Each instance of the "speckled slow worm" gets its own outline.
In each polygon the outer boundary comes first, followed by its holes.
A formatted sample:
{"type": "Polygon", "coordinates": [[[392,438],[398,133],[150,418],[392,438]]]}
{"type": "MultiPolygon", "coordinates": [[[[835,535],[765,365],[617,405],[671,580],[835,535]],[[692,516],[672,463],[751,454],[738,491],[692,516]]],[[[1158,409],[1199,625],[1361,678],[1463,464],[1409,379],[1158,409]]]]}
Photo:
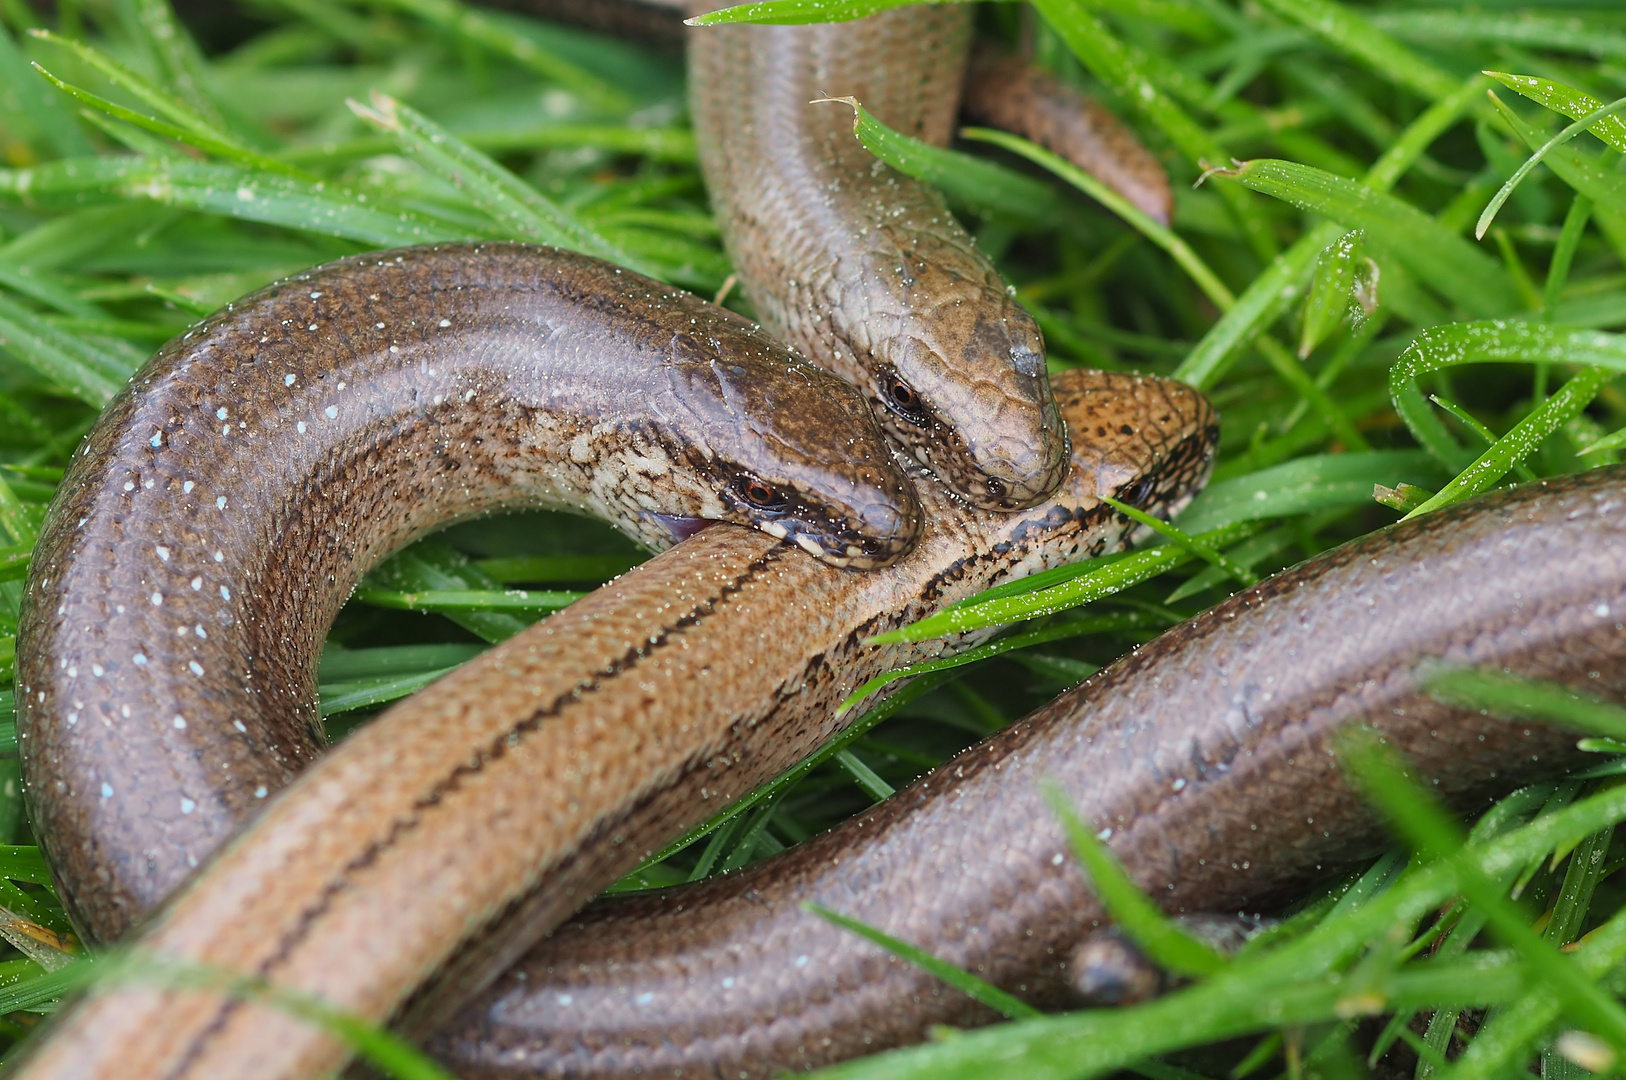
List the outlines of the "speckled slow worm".
{"type": "Polygon", "coordinates": [[[600,261],[549,248],[499,244],[408,249],[354,258],[314,269],[239,301],[171,342],[119,394],[76,455],[37,546],[20,632],[19,727],[29,805],[69,912],[92,940],[114,940],[316,754],[323,742],[315,705],[315,649],[359,576],[391,550],[446,522],[508,506],[557,505],[600,516],[657,551],[710,520],[749,523],[841,565],[879,566],[906,551],[921,529],[919,501],[859,395],[729,312],[600,261]]]}
{"type": "Polygon", "coordinates": [[[464,1080],[702,1076],[769,1077],[925,1039],[933,1025],[986,1024],[995,1014],[913,966],[802,908],[808,900],[879,928],[1042,1006],[1068,1004],[1068,956],[1105,918],[1044,797],[1043,782],[1053,779],[1142,885],[1170,911],[1235,911],[1337,870],[1382,843],[1373,814],[1345,781],[1335,756],[1339,729],[1368,722],[1415,765],[1421,779],[1459,806],[1576,762],[1575,735],[1447,707],[1418,691],[1427,663],[1479,666],[1563,681],[1620,703],[1626,692],[1626,470],[1615,466],[1481,498],[1359,539],[1245,591],[1168,633],[843,826],[777,857],[711,881],[648,895],[599,901],[548,938],[430,1044],[464,1080]]]}
{"type": "MultiPolygon", "coordinates": [[[[1216,434],[1212,410],[1195,390],[1157,378],[1077,372],[1056,379],[1061,410],[1075,433],[1070,476],[1052,500],[1014,515],[975,511],[935,486],[922,485],[923,530],[916,547],[887,569],[861,573],[832,567],[759,531],[716,524],[396,706],[311,766],[147,923],[133,941],[137,957],[202,963],[317,996],[340,1009],[424,1034],[551,928],[662,843],[795,762],[837,730],[836,703],[876,673],[965,643],[872,646],[867,639],[1008,578],[1116,546],[1129,526],[1096,497],[1108,491],[1163,514],[1183,504],[1206,474],[1216,434]]],[[[135,985],[105,986],[58,1018],[53,1036],[35,1047],[18,1076],[288,1080],[327,1073],[345,1057],[338,1042],[288,1014],[204,990],[166,990],[135,985]]],[[[325,579],[259,592],[243,607],[243,586],[190,590],[184,572],[155,607],[141,579],[122,580],[82,601],[149,615],[185,603],[184,626],[253,627],[294,671],[311,671],[320,634],[305,630],[312,609],[344,591],[325,579]]],[[[268,693],[262,677],[206,668],[199,685],[226,707],[188,718],[186,732],[206,723],[231,746],[232,700],[280,701],[284,724],[314,704],[268,693]]],[[[307,528],[298,551],[346,550],[346,521],[322,498],[294,498],[280,485],[266,489],[307,528]]],[[[360,466],[345,474],[367,514],[402,513],[391,474],[360,466]]],[[[37,652],[27,691],[46,690],[28,736],[39,747],[41,717],[60,715],[57,654],[37,652]]],[[[125,634],[131,623],[111,618],[100,640],[124,662],[175,627],[125,634]]],[[[143,702],[125,719],[122,698],[105,692],[110,733],[136,718],[167,737],[168,704],[143,702]]],[[[244,762],[212,779],[211,790],[227,806],[254,802],[244,762]]],[[[159,807],[181,797],[165,774],[117,794],[159,807]]],[[[487,457],[465,461],[460,482],[472,485],[507,445],[485,440],[487,457]]],[[[215,546],[176,539],[155,574],[196,548],[208,568],[215,546]]],[[[282,546],[275,564],[303,564],[282,546]]]]}

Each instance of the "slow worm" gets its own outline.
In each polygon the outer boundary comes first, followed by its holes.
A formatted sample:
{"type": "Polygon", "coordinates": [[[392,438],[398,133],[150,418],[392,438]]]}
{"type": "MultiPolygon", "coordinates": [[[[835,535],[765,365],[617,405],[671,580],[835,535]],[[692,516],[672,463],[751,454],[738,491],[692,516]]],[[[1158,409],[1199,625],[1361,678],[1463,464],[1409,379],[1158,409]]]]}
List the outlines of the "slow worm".
{"type": "Polygon", "coordinates": [[[555,504],[595,514],[657,550],[711,519],[751,523],[841,564],[871,566],[897,558],[920,531],[920,506],[859,395],[728,312],[600,261],[551,249],[500,244],[411,249],[350,259],[313,270],[239,301],[162,349],[115,400],[76,455],[37,547],[20,631],[19,728],[29,806],[69,912],[92,940],[113,941],[319,752],[314,656],[329,623],[359,577],[385,554],[442,523],[508,506],[555,504]]]}
{"type": "Polygon", "coordinates": [[[884,930],[1044,1007],[1068,1004],[1066,958],[1104,917],[1040,790],[1053,778],[1139,881],[1171,912],[1233,912],[1325,875],[1374,850],[1382,835],[1368,807],[1346,784],[1335,755],[1335,732],[1354,722],[1370,723],[1416,765],[1422,779],[1459,806],[1577,761],[1574,735],[1447,707],[1418,692],[1418,667],[1428,662],[1485,667],[1567,682],[1619,702],[1626,683],[1626,467],[1616,466],[1493,495],[1370,535],[1289,570],[1201,614],[828,834],[731,875],[655,894],[599,901],[543,942],[430,1044],[461,1078],[766,1077],[923,1040],[935,1024],[986,1024],[995,1014],[912,966],[801,908],[810,900],[884,930]]]}
{"type": "MultiPolygon", "coordinates": [[[[665,841],[798,760],[836,730],[835,703],[875,674],[968,642],[875,647],[867,639],[1009,578],[1111,549],[1129,526],[1095,496],[1110,491],[1161,514],[1182,506],[1206,475],[1217,431],[1207,401],[1184,385],[1147,377],[1076,371],[1056,379],[1062,411],[1075,432],[1072,471],[1051,501],[1014,515],[975,511],[934,486],[921,486],[924,526],[917,546],[888,569],[863,573],[831,567],[758,531],[714,525],[398,705],[314,764],[141,929],[135,954],[154,963],[201,963],[316,996],[338,1008],[423,1035],[552,927],[665,841]]],[[[36,1046],[18,1075],[30,1077],[296,1078],[325,1074],[345,1058],[337,1041],[285,1013],[211,992],[118,985],[101,988],[57,1020],[53,1037],[36,1046]]],[[[255,608],[251,620],[275,641],[312,616],[286,601],[255,608]]],[[[343,530],[316,502],[295,501],[329,541],[343,530]]],[[[206,683],[211,696],[227,699],[248,689],[224,670],[206,683]]],[[[253,796],[234,772],[216,785],[223,802],[253,796]]],[[[112,605],[140,606],[147,585],[103,595],[112,605]]],[[[176,797],[168,777],[131,794],[159,801],[176,797]]],[[[292,662],[310,668],[321,634],[313,632],[292,662]]],[[[218,592],[203,590],[193,597],[218,617],[218,592]]],[[[59,671],[55,655],[40,652],[32,671],[59,671]]],[[[362,472],[359,489],[388,490],[372,473],[362,472]]]]}

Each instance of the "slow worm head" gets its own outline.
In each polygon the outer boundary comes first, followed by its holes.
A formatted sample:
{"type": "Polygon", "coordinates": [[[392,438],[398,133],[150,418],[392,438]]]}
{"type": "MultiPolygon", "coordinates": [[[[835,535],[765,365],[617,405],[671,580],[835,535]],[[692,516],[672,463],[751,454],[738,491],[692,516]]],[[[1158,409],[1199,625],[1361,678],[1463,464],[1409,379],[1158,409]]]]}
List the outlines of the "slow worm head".
{"type": "Polygon", "coordinates": [[[814,98],[854,96],[883,122],[907,134],[941,145],[951,134],[970,33],[970,11],[960,5],[904,7],[857,21],[816,26],[696,28],[690,35],[691,101],[703,169],[740,280],[769,328],[820,364],[866,390],[888,430],[944,481],[980,507],[1009,511],[1035,504],[1057,489],[1067,470],[1067,436],[1046,378],[1043,342],[1038,327],[934,190],[881,164],[853,137],[850,110],[814,98]]]}

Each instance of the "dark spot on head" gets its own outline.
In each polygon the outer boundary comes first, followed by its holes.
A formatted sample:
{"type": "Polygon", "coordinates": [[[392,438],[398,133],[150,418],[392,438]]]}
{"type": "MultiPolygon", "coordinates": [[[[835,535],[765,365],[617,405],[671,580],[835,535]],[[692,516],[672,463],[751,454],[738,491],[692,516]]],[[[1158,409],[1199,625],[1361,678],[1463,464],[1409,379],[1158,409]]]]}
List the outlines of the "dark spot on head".
{"type": "Polygon", "coordinates": [[[1135,432],[1133,426],[1126,423],[1120,426],[1120,433],[1124,435],[1131,435],[1135,432]]]}

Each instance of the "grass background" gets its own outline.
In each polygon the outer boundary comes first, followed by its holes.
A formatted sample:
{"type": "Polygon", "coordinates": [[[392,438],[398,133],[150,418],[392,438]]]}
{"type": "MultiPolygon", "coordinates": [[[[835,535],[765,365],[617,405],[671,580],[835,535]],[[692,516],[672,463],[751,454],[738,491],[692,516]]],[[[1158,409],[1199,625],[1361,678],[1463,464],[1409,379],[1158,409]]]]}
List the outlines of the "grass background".
{"type": "MultiPolygon", "coordinates": [[[[1136,128],[1169,168],[1177,198],[1172,230],[1142,219],[1032,146],[982,132],[936,154],[866,125],[865,142],[895,164],[938,181],[1042,323],[1055,369],[1078,365],[1168,373],[1206,388],[1224,418],[1215,484],[1179,524],[1227,556],[1220,566],[1171,541],[1125,561],[1084,567],[960,617],[1025,624],[985,659],[920,678],[851,740],[622,887],[688,880],[766,856],[827,827],[1248,581],[1400,517],[1513,479],[1566,473],[1617,460],[1625,431],[1626,303],[1626,121],[1608,106],[1626,92],[1626,12],[1617,4],[1362,4],[1309,0],[1037,0],[980,10],[985,32],[1030,42],[1036,59],[1094,92],[1136,128]]],[[[0,0],[0,692],[0,878],[0,931],[16,947],[0,959],[0,1039],[23,1040],[81,970],[23,816],[17,781],[11,676],[17,606],[34,534],[70,452],[108,397],[152,350],[204,313],[279,276],[352,252],[433,240],[516,237],[588,249],[710,296],[730,275],[693,158],[679,54],[446,0],[248,0],[175,13],[164,0],[60,0],[50,12],[0,0]]],[[[1169,961],[1203,975],[1177,996],[1132,1010],[1029,1019],[842,1070],[857,1076],[1085,1076],[1126,1068],[1157,1080],[1203,1076],[1578,1075],[1626,1055],[1626,1015],[1612,994],[1626,942],[1614,825],[1626,812],[1612,741],[1600,737],[1597,776],[1520,791],[1479,819],[1467,847],[1376,752],[1355,756],[1373,797],[1394,813],[1405,851],[1305,901],[1292,921],[1233,961],[1217,961],[1121,896],[1120,914],[1169,961]]],[[[524,514],[460,526],[407,550],[373,573],[335,625],[321,669],[324,710],[333,736],[641,558],[632,545],[590,522],[524,514]]],[[[1451,691],[1523,715],[1563,715],[1598,732],[1622,734],[1621,711],[1534,687],[1480,682],[1451,691]]],[[[391,1069],[429,1076],[428,1066],[374,1040],[391,1069]]],[[[752,17],[801,20],[801,0],[775,0],[752,17]]]]}

